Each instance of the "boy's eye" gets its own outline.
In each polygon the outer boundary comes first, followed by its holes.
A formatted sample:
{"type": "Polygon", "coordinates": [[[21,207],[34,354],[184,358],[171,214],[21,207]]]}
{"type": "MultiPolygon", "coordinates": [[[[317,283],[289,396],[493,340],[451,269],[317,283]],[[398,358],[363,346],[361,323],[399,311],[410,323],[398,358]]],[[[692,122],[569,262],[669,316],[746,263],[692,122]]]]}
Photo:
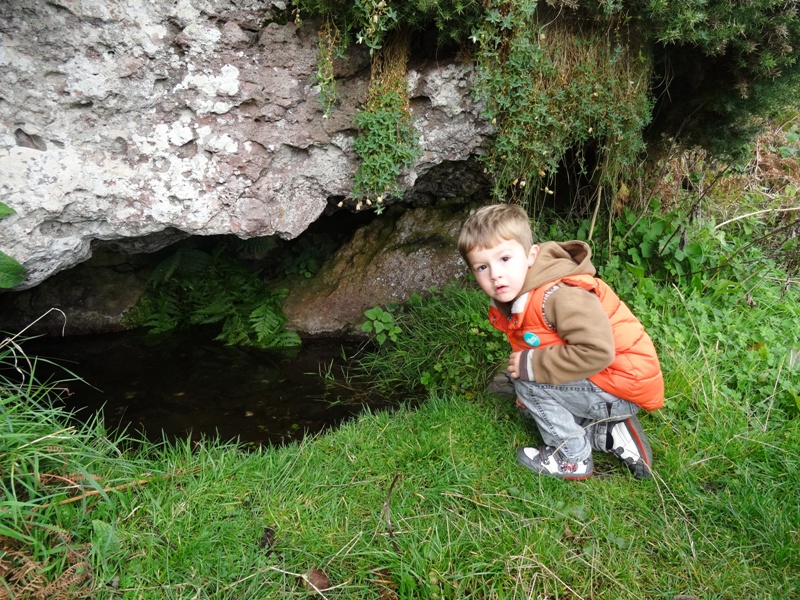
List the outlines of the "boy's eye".
{"type": "Polygon", "coordinates": [[[486,269],[486,265],[478,265],[474,268],[477,273],[486,269]]]}
{"type": "Polygon", "coordinates": [[[512,258],[509,256],[504,256],[500,259],[504,262],[506,262],[512,258]]]}

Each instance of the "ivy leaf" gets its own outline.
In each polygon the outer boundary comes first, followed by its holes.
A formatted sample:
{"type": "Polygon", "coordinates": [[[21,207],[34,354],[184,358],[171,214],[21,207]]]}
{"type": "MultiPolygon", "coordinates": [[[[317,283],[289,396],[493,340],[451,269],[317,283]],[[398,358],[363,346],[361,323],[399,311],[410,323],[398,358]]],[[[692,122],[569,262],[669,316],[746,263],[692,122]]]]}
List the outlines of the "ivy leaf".
{"type": "Polygon", "coordinates": [[[17,261],[4,253],[0,251],[0,288],[11,288],[21,283],[25,280],[26,274],[25,268],[17,261]]]}
{"type": "Polygon", "coordinates": [[[14,209],[13,209],[4,203],[0,201],[0,219],[1,219],[7,216],[15,213],[14,209]]]}

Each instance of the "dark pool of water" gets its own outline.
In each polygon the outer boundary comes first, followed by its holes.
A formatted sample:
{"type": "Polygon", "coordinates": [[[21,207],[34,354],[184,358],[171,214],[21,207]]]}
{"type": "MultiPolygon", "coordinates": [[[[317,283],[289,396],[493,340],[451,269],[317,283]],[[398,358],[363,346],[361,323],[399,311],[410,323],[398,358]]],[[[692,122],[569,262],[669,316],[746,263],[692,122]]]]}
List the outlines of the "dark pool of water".
{"type": "Polygon", "coordinates": [[[392,406],[391,402],[367,392],[367,387],[345,382],[341,374],[359,348],[336,341],[308,341],[301,348],[276,351],[227,346],[215,341],[207,330],[156,335],[134,332],[60,338],[38,338],[24,343],[23,348],[29,356],[45,357],[61,366],[55,368],[40,361],[36,368],[36,378],[65,376],[64,367],[84,380],[70,382],[66,405],[82,420],[101,410],[107,427],[141,431],[151,440],[219,437],[224,440],[238,440],[246,444],[281,444],[334,427],[363,411],[366,406],[376,410],[392,406]],[[321,376],[327,372],[338,374],[334,379],[321,376]]]}

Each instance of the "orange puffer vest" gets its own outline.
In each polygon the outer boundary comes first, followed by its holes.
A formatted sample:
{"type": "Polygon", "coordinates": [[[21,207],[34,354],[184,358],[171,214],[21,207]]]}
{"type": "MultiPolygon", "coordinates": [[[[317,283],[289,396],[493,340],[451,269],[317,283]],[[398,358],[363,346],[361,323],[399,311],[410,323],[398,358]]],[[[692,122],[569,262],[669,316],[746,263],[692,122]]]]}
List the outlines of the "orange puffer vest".
{"type": "Polygon", "coordinates": [[[664,383],[655,348],[650,338],[639,321],[606,283],[587,274],[577,274],[558,279],[532,290],[522,313],[513,315],[510,319],[505,318],[496,307],[492,306],[489,313],[490,322],[498,329],[505,333],[514,351],[545,348],[549,346],[566,344],[553,329],[546,324],[543,315],[544,294],[556,284],[562,283],[582,288],[597,295],[611,323],[615,347],[615,358],[611,365],[588,379],[604,390],[618,397],[629,401],[647,410],[662,408],[664,399],[664,383]]]}

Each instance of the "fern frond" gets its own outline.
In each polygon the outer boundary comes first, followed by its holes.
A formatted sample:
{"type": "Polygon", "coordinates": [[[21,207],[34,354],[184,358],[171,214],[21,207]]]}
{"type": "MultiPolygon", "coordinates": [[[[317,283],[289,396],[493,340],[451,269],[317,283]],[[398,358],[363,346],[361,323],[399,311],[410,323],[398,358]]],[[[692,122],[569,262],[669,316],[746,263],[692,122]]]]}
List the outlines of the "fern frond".
{"type": "Polygon", "coordinates": [[[274,337],[268,347],[270,348],[289,347],[300,346],[302,342],[300,337],[295,331],[283,330],[274,337]]]}
{"type": "Polygon", "coordinates": [[[259,345],[267,345],[272,338],[280,331],[283,324],[283,317],[276,310],[272,302],[268,301],[263,303],[251,312],[249,316],[249,321],[256,338],[259,345]]]}
{"type": "Polygon", "coordinates": [[[285,320],[281,301],[287,295],[285,291],[271,292],[257,274],[229,257],[229,245],[221,244],[208,253],[188,245],[182,247],[155,268],[151,276],[152,288],[149,292],[147,302],[142,303],[142,323],[155,331],[166,331],[187,323],[192,325],[219,324],[222,329],[216,339],[230,345],[253,345],[262,347],[295,346],[301,344],[297,333],[284,331],[285,320]]]}
{"type": "Polygon", "coordinates": [[[156,266],[151,273],[149,279],[150,283],[155,287],[159,287],[172,279],[175,275],[179,274],[185,277],[193,275],[202,271],[207,267],[211,259],[209,254],[192,246],[181,246],[173,253],[156,266]]]}
{"type": "Polygon", "coordinates": [[[223,323],[222,331],[215,339],[223,342],[228,345],[251,345],[251,341],[247,325],[237,313],[233,311],[223,323]]]}
{"type": "Polygon", "coordinates": [[[181,261],[181,251],[179,250],[165,259],[152,270],[149,276],[149,283],[154,287],[158,287],[170,280],[170,279],[177,269],[181,261]]]}
{"type": "Polygon", "coordinates": [[[189,316],[190,323],[195,324],[208,324],[221,322],[237,312],[234,308],[228,297],[212,297],[212,303],[201,305],[196,305],[189,316]]]}
{"type": "Polygon", "coordinates": [[[245,258],[260,260],[264,258],[277,248],[279,242],[272,236],[243,239],[236,238],[232,245],[236,252],[240,253],[245,258]]]}

